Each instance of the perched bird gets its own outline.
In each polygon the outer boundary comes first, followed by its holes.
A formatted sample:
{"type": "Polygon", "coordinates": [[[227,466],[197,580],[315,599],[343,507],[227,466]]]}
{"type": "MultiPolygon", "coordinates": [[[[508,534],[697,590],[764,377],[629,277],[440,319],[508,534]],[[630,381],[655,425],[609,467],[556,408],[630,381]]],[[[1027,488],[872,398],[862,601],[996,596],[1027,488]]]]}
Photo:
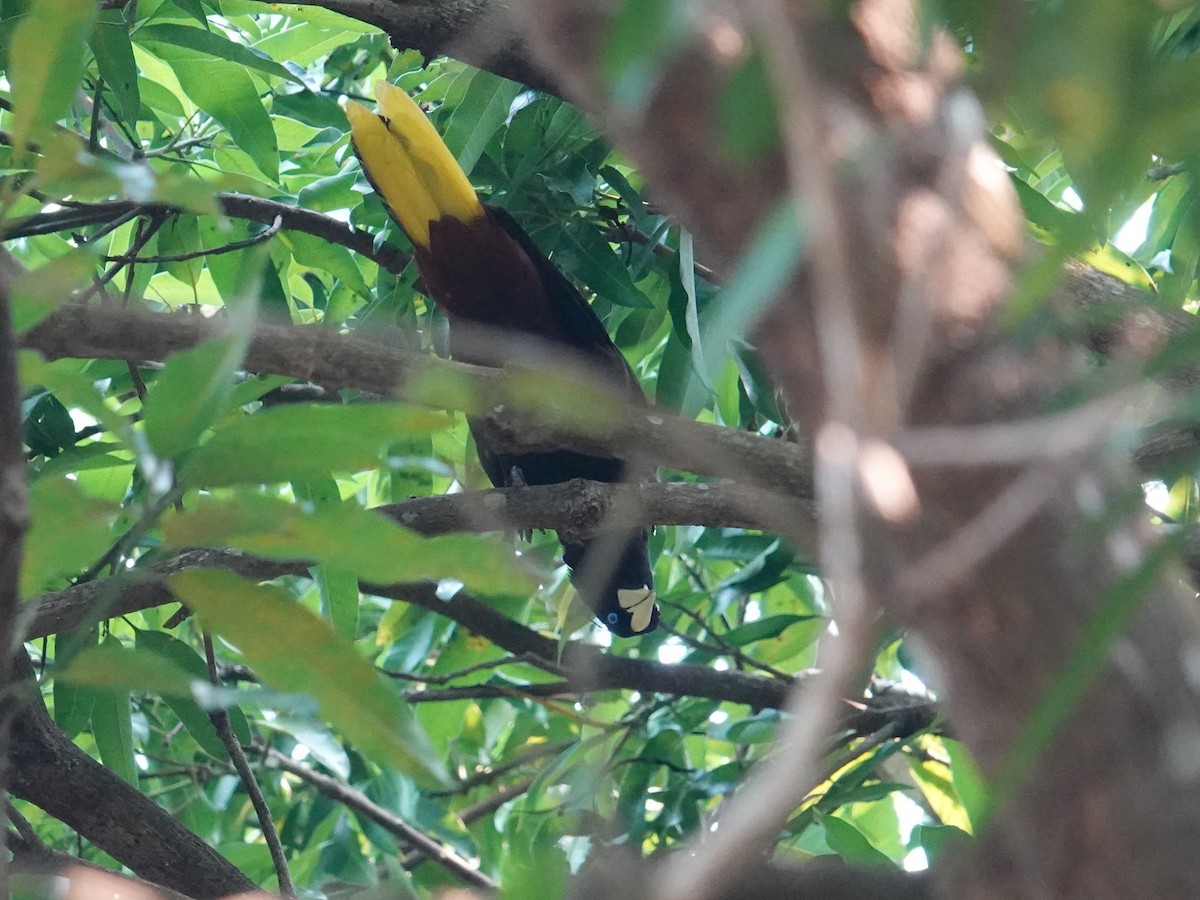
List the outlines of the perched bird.
{"type": "MultiPolygon", "coordinates": [[[[416,103],[399,89],[381,80],[374,85],[379,114],[351,100],[346,106],[353,144],[367,177],[413,245],[426,291],[439,305],[449,321],[451,354],[467,362],[487,362],[464,336],[480,326],[528,335],[569,348],[623,385],[632,400],[645,402],[636,377],[591,307],[570,281],[538,250],[528,235],[505,210],[481,202],[462,169],[416,103]]],[[[601,622],[618,636],[633,636],[653,630],[659,621],[645,530],[563,542],[563,556],[579,592],[601,622]]],[[[565,450],[531,453],[511,453],[490,445],[484,433],[470,422],[483,468],[496,487],[556,484],[578,477],[605,482],[620,482],[628,471],[625,461],[565,450]]]]}

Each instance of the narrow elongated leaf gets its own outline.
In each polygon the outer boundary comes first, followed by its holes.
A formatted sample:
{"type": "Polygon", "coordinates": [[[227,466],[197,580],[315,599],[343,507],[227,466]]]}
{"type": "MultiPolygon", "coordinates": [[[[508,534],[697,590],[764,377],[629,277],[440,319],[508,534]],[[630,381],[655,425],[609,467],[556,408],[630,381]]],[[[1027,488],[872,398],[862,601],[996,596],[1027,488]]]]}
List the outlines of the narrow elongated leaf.
{"type": "Polygon", "coordinates": [[[224,426],[187,461],[182,474],[191,484],[208,486],[305,480],[325,476],[332,472],[351,472],[376,467],[384,450],[398,438],[408,434],[433,432],[448,426],[452,420],[440,413],[391,404],[336,406],[325,404],[293,404],[262,411],[224,426]]]}
{"type": "Polygon", "coordinates": [[[128,29],[122,10],[105,10],[92,30],[90,42],[100,74],[108,88],[116,98],[116,104],[124,120],[130,123],[136,122],[141,108],[137,71],[128,29]]]}
{"type": "MultiPolygon", "coordinates": [[[[353,641],[358,635],[358,605],[359,599],[358,580],[354,572],[338,565],[323,564],[312,567],[311,573],[320,595],[322,612],[329,618],[337,632],[346,639],[353,641]]],[[[336,481],[330,477],[303,482],[293,482],[292,487],[294,497],[303,503],[321,506],[340,506],[342,502],[336,481]]]]}
{"type": "Polygon", "coordinates": [[[463,97],[446,122],[443,138],[465,172],[470,173],[495,133],[505,124],[512,103],[523,88],[516,82],[476,69],[469,77],[470,81],[463,97]]]}
{"type": "Polygon", "coordinates": [[[773,615],[738,626],[722,636],[722,641],[737,646],[744,646],[754,642],[778,637],[790,626],[797,623],[815,620],[821,617],[807,615],[773,615]]]}
{"type": "Polygon", "coordinates": [[[57,674],[57,678],[70,683],[86,685],[102,689],[116,689],[128,693],[135,691],[159,694],[165,696],[190,696],[190,676],[161,656],[145,650],[129,649],[115,639],[108,639],[99,645],[82,650],[72,658],[66,668],[57,674]]]}
{"type": "Polygon", "coordinates": [[[286,80],[303,87],[305,82],[280,63],[245,45],[231,40],[215,30],[168,22],[153,22],[141,26],[136,33],[137,41],[165,59],[159,51],[161,44],[171,45],[196,54],[204,54],[215,60],[227,60],[243,67],[286,80]]]}
{"type": "Polygon", "coordinates": [[[526,595],[536,582],[506,545],[477,535],[450,535],[424,539],[376,513],[349,505],[321,506],[311,510],[256,494],[241,494],[235,500],[203,502],[195,511],[168,516],[163,523],[165,541],[172,546],[231,547],[280,560],[306,560],[329,565],[376,584],[389,584],[409,581],[455,579],[476,591],[489,594],[526,595]]]}
{"type": "Polygon", "coordinates": [[[28,142],[38,142],[58,118],[64,115],[78,87],[84,71],[87,38],[96,15],[96,3],[71,0],[34,0],[27,15],[15,31],[9,51],[9,66],[7,73],[11,83],[13,108],[12,144],[18,155],[24,152],[28,142]]]}
{"type": "Polygon", "coordinates": [[[652,308],[652,303],[633,283],[628,271],[607,241],[592,224],[577,220],[569,224],[556,253],[557,261],[586,282],[589,288],[599,296],[616,305],[634,308],[652,308]]]}
{"type": "Polygon", "coordinates": [[[56,678],[53,682],[54,716],[55,721],[71,740],[85,730],[89,724],[96,695],[95,689],[91,686],[64,681],[56,678]]]}
{"type": "Polygon", "coordinates": [[[226,408],[233,389],[233,375],[240,364],[248,341],[245,335],[235,333],[210,340],[169,358],[148,396],[145,407],[145,426],[147,439],[155,453],[162,457],[170,458],[195,445],[202,434],[226,408]]]}
{"type": "Polygon", "coordinates": [[[79,572],[100,557],[111,544],[112,526],[119,509],[113,504],[87,496],[73,480],[45,477],[31,484],[29,500],[33,525],[26,538],[21,580],[22,596],[31,596],[54,584],[56,579],[79,572]]]}
{"type": "Polygon", "coordinates": [[[213,57],[206,53],[165,43],[155,43],[152,51],[170,65],[187,96],[226,130],[235,145],[246,153],[260,171],[273,182],[279,178],[279,154],[277,142],[270,118],[249,75],[240,64],[213,57]]]}
{"type": "Polygon", "coordinates": [[[352,643],[338,636],[329,624],[293,601],[279,588],[257,584],[220,570],[190,570],[170,576],[170,587],[197,615],[201,623],[237,646],[264,682],[280,690],[306,693],[317,700],[323,716],[361,749],[381,763],[393,765],[425,783],[445,780],[445,775],[425,735],[395,691],[357,652],[352,643]]]}
{"type": "MultiPolygon", "coordinates": [[[[176,670],[186,675],[190,681],[208,681],[207,663],[193,649],[183,642],[163,632],[139,630],[136,639],[137,649],[165,661],[176,670]]],[[[227,759],[227,751],[208,714],[194,699],[191,689],[180,693],[160,691],[165,701],[196,742],[208,753],[218,759],[227,759]]],[[[249,735],[249,730],[243,714],[234,706],[228,710],[235,733],[249,735]]]]}
{"type": "MultiPolygon", "coordinates": [[[[102,762],[124,780],[136,788],[138,784],[138,772],[134,758],[130,697],[129,690],[117,687],[96,689],[92,712],[92,732],[102,762]]],[[[108,654],[119,655],[125,650],[116,637],[108,637],[101,646],[108,654]]]]}

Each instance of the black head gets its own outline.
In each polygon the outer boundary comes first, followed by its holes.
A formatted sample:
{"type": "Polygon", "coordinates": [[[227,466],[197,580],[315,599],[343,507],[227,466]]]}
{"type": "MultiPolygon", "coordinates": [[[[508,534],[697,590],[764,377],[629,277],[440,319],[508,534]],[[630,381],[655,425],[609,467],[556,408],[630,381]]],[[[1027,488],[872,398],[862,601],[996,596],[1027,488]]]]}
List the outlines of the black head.
{"type": "Polygon", "coordinates": [[[656,629],[660,620],[660,615],[656,600],[656,592],[649,586],[644,585],[637,588],[618,588],[595,611],[596,619],[616,635],[622,637],[636,637],[650,632],[656,629]]]}
{"type": "Polygon", "coordinates": [[[564,559],[572,571],[572,578],[581,597],[592,609],[597,621],[619,637],[635,637],[653,631],[659,624],[659,615],[647,551],[647,534],[643,531],[624,536],[600,535],[583,544],[564,543],[564,559]]]}

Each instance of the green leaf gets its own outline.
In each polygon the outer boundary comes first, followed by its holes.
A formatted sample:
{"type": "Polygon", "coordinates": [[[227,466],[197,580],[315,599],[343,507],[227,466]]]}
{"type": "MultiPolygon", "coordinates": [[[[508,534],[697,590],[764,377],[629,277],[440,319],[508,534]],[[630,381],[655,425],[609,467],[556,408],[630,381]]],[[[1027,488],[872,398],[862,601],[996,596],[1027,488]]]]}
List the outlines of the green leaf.
{"type": "Polygon", "coordinates": [[[580,219],[574,219],[567,226],[555,253],[556,262],[586,283],[593,292],[613,304],[633,308],[653,308],[653,304],[633,283],[629,273],[608,242],[595,226],[580,219]]]}
{"type": "Polygon", "coordinates": [[[679,280],[687,301],[683,316],[686,335],[693,355],[697,361],[693,365],[693,369],[702,384],[709,392],[713,392],[712,373],[705,370],[703,350],[703,339],[700,329],[695,270],[693,239],[690,232],[682,231],[679,240],[678,270],[679,280]]]}
{"type": "Polygon", "coordinates": [[[891,859],[871,845],[865,835],[853,825],[838,816],[818,816],[819,821],[824,825],[826,840],[830,848],[848,862],[877,867],[895,869],[895,864],[891,859]]]}
{"type": "Polygon", "coordinates": [[[464,171],[470,174],[493,136],[504,125],[513,102],[524,88],[518,83],[481,70],[474,70],[469,76],[469,83],[461,100],[444,125],[443,139],[464,171]]]}
{"type": "Polygon", "coordinates": [[[85,284],[92,275],[96,264],[96,248],[89,243],[82,247],[69,249],[66,253],[46,262],[34,269],[24,270],[12,280],[12,305],[13,329],[17,334],[26,331],[69,300],[77,290],[85,284]]]}
{"type": "MultiPolygon", "coordinates": [[[[343,637],[352,641],[358,637],[358,609],[359,597],[358,580],[354,572],[337,565],[322,564],[312,567],[311,573],[319,592],[322,612],[329,618],[337,632],[343,637]]],[[[302,482],[292,482],[292,493],[300,503],[322,506],[340,506],[342,502],[336,481],[330,477],[302,482]]]]}
{"type": "Polygon", "coordinates": [[[990,801],[988,789],[973,759],[960,742],[944,737],[943,745],[950,759],[950,769],[953,788],[967,815],[972,826],[978,827],[983,821],[990,801]]]}
{"type": "Polygon", "coordinates": [[[545,900],[556,900],[566,896],[570,867],[567,857],[559,843],[560,834],[554,826],[555,816],[531,815],[512,815],[508,820],[505,845],[507,850],[501,858],[500,882],[502,886],[500,900],[524,900],[535,897],[545,900]]]}
{"type": "Polygon", "coordinates": [[[182,283],[190,287],[195,288],[200,279],[203,268],[203,260],[201,254],[200,232],[197,217],[190,215],[176,215],[165,223],[158,233],[158,250],[161,255],[169,257],[186,257],[167,261],[163,265],[170,274],[182,283]]]}
{"type": "Polygon", "coordinates": [[[116,689],[128,694],[133,691],[155,693],[164,696],[191,696],[190,677],[184,672],[163,657],[143,649],[128,649],[117,639],[108,639],[99,645],[81,650],[56,677],[67,682],[104,689],[116,689]]]}
{"type": "MultiPolygon", "coordinates": [[[[190,681],[208,682],[207,663],[195,650],[182,641],[160,631],[138,630],[136,637],[137,649],[164,661],[175,670],[186,675],[190,681]]],[[[197,743],[214,758],[224,760],[229,755],[208,714],[195,699],[189,683],[189,690],[182,692],[161,692],[164,700],[177,716],[184,727],[197,743]]],[[[243,714],[236,706],[227,709],[235,733],[250,734],[243,714]]]]}
{"type": "Polygon", "coordinates": [[[146,400],[144,417],[146,436],[154,452],[163,458],[172,458],[195,445],[205,430],[211,426],[226,409],[233,389],[233,375],[241,364],[248,341],[248,334],[234,333],[206,341],[194,347],[171,356],[156,380],[146,400]]]}
{"type": "Polygon", "coordinates": [[[87,728],[91,719],[92,711],[96,696],[96,690],[91,686],[64,681],[56,678],[52,684],[54,717],[55,721],[68,737],[73,739],[87,728]]]}
{"type": "Polygon", "coordinates": [[[39,143],[55,122],[65,114],[79,86],[84,70],[87,38],[98,10],[95,2],[71,0],[33,0],[28,14],[16,29],[9,51],[9,66],[7,73],[11,83],[13,108],[12,144],[19,159],[29,142],[39,143]]]}
{"type": "Polygon", "coordinates": [[[90,42],[99,72],[106,86],[115,96],[121,119],[130,124],[135,123],[138,119],[141,107],[137,68],[128,29],[122,10],[107,10],[102,13],[92,31],[90,42]]]}
{"type": "Polygon", "coordinates": [[[29,497],[32,526],[26,537],[21,578],[22,597],[34,596],[67,576],[76,574],[100,557],[114,541],[113,525],[119,513],[119,508],[113,504],[87,496],[75,481],[62,477],[36,479],[30,486],[29,497]]]}
{"type": "Polygon", "coordinates": [[[74,422],[65,406],[50,392],[41,392],[22,404],[22,410],[29,409],[25,416],[25,440],[31,452],[51,458],[73,448],[77,440],[74,422]]]}
{"type": "Polygon", "coordinates": [[[750,622],[732,629],[721,637],[722,642],[740,647],[755,642],[779,637],[791,625],[820,619],[821,617],[809,615],[774,615],[750,622]]]}
{"type": "Polygon", "coordinates": [[[162,45],[171,45],[173,49],[185,51],[189,54],[202,55],[211,60],[225,61],[275,77],[286,80],[304,88],[304,81],[278,62],[243,44],[231,40],[214,30],[175,23],[156,22],[143,25],[136,32],[137,44],[145,46],[156,55],[170,63],[172,49],[164,49],[162,45]]]}
{"type": "Polygon", "coordinates": [[[292,404],[263,410],[251,416],[238,419],[217,430],[210,440],[194,453],[183,468],[183,476],[191,485],[206,486],[293,481],[322,477],[332,472],[354,472],[377,467],[385,449],[403,435],[441,430],[452,422],[446,414],[393,404],[343,406],[324,404],[292,404]]]}
{"type": "MultiPolygon", "coordinates": [[[[91,717],[92,731],[102,762],[124,780],[136,788],[138,784],[138,771],[134,758],[130,696],[129,691],[118,688],[101,688],[96,691],[91,717]]],[[[118,655],[125,651],[119,640],[111,636],[102,645],[109,654],[118,655]]]]}
{"type": "Polygon", "coordinates": [[[172,547],[230,547],[280,560],[305,560],[328,565],[379,585],[414,581],[454,579],[481,593],[520,596],[528,594],[537,584],[507,545],[478,535],[450,535],[424,539],[377,513],[350,505],[326,505],[307,510],[298,505],[247,492],[231,500],[203,500],[195,511],[169,514],[163,521],[164,541],[172,547]]]}
{"type": "Polygon", "coordinates": [[[124,418],[111,409],[105,402],[94,380],[79,372],[80,364],[72,360],[62,360],[49,363],[32,351],[21,351],[19,358],[20,383],[27,389],[41,386],[54,393],[66,407],[81,409],[101,423],[108,432],[118,437],[128,446],[132,446],[131,432],[124,418]]]}
{"type": "Polygon", "coordinates": [[[279,239],[292,249],[294,262],[304,266],[329,272],[357,294],[363,297],[369,297],[371,293],[352,253],[346,248],[316,237],[299,232],[285,232],[279,239]]]}
{"type": "Polygon", "coordinates": [[[964,843],[970,840],[970,834],[952,825],[941,825],[921,824],[914,828],[910,842],[924,851],[928,862],[931,866],[940,858],[944,850],[948,848],[950,852],[962,852],[964,843]]]}
{"type": "Polygon", "coordinates": [[[393,765],[423,783],[445,782],[446,776],[425,735],[390,684],[359,655],[351,642],[339,636],[326,622],[295,602],[280,588],[256,584],[221,570],[189,570],[169,576],[173,592],[194,611],[204,627],[215,631],[238,648],[265,683],[280,690],[304,692],[318,701],[323,717],[378,763],[393,765]]]}
{"type": "Polygon", "coordinates": [[[240,64],[212,58],[208,54],[163,43],[156,43],[153,52],[170,65],[184,91],[193,102],[226,130],[232,142],[246,154],[263,175],[274,183],[279,178],[279,154],[276,136],[266,109],[250,76],[240,64]]]}
{"type": "Polygon", "coordinates": [[[772,709],[738,719],[733,719],[710,727],[708,733],[713,739],[729,741],[738,744],[755,744],[768,743],[774,739],[779,720],[779,714],[772,709]]]}

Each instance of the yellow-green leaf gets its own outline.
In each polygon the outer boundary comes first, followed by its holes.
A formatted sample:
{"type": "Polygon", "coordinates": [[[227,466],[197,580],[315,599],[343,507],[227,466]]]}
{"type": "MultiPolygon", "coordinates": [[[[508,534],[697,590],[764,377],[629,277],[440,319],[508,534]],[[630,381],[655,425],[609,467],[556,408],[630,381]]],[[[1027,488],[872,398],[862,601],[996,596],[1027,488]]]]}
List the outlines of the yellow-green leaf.
{"type": "Polygon", "coordinates": [[[12,144],[19,156],[25,151],[27,143],[39,141],[57,119],[64,115],[79,85],[84,69],[87,39],[97,12],[97,4],[88,0],[34,0],[28,14],[15,31],[9,51],[8,76],[11,82],[13,106],[12,144]]]}
{"type": "Polygon", "coordinates": [[[483,594],[525,595],[536,586],[536,581],[507,545],[478,535],[450,535],[425,539],[377,513],[351,505],[321,506],[310,509],[256,494],[244,493],[231,500],[203,499],[194,511],[171,514],[163,521],[165,543],[174,547],[230,547],[274,559],[306,561],[325,564],[378,584],[426,580],[454,579],[483,594]]]}
{"type": "Polygon", "coordinates": [[[379,762],[394,766],[426,783],[446,780],[427,738],[395,690],[359,654],[351,642],[337,635],[328,623],[293,601],[283,590],[269,585],[259,585],[222,570],[188,570],[170,576],[170,585],[175,594],[193,610],[203,626],[216,632],[238,648],[264,683],[280,691],[307,693],[317,701],[323,717],[358,747],[379,762]]]}
{"type": "Polygon", "coordinates": [[[448,426],[452,419],[441,413],[393,404],[368,404],[352,406],[321,404],[294,404],[268,409],[225,425],[189,459],[183,470],[183,477],[190,485],[205,486],[309,480],[336,472],[354,472],[378,466],[385,449],[405,434],[434,432],[448,426]]]}

